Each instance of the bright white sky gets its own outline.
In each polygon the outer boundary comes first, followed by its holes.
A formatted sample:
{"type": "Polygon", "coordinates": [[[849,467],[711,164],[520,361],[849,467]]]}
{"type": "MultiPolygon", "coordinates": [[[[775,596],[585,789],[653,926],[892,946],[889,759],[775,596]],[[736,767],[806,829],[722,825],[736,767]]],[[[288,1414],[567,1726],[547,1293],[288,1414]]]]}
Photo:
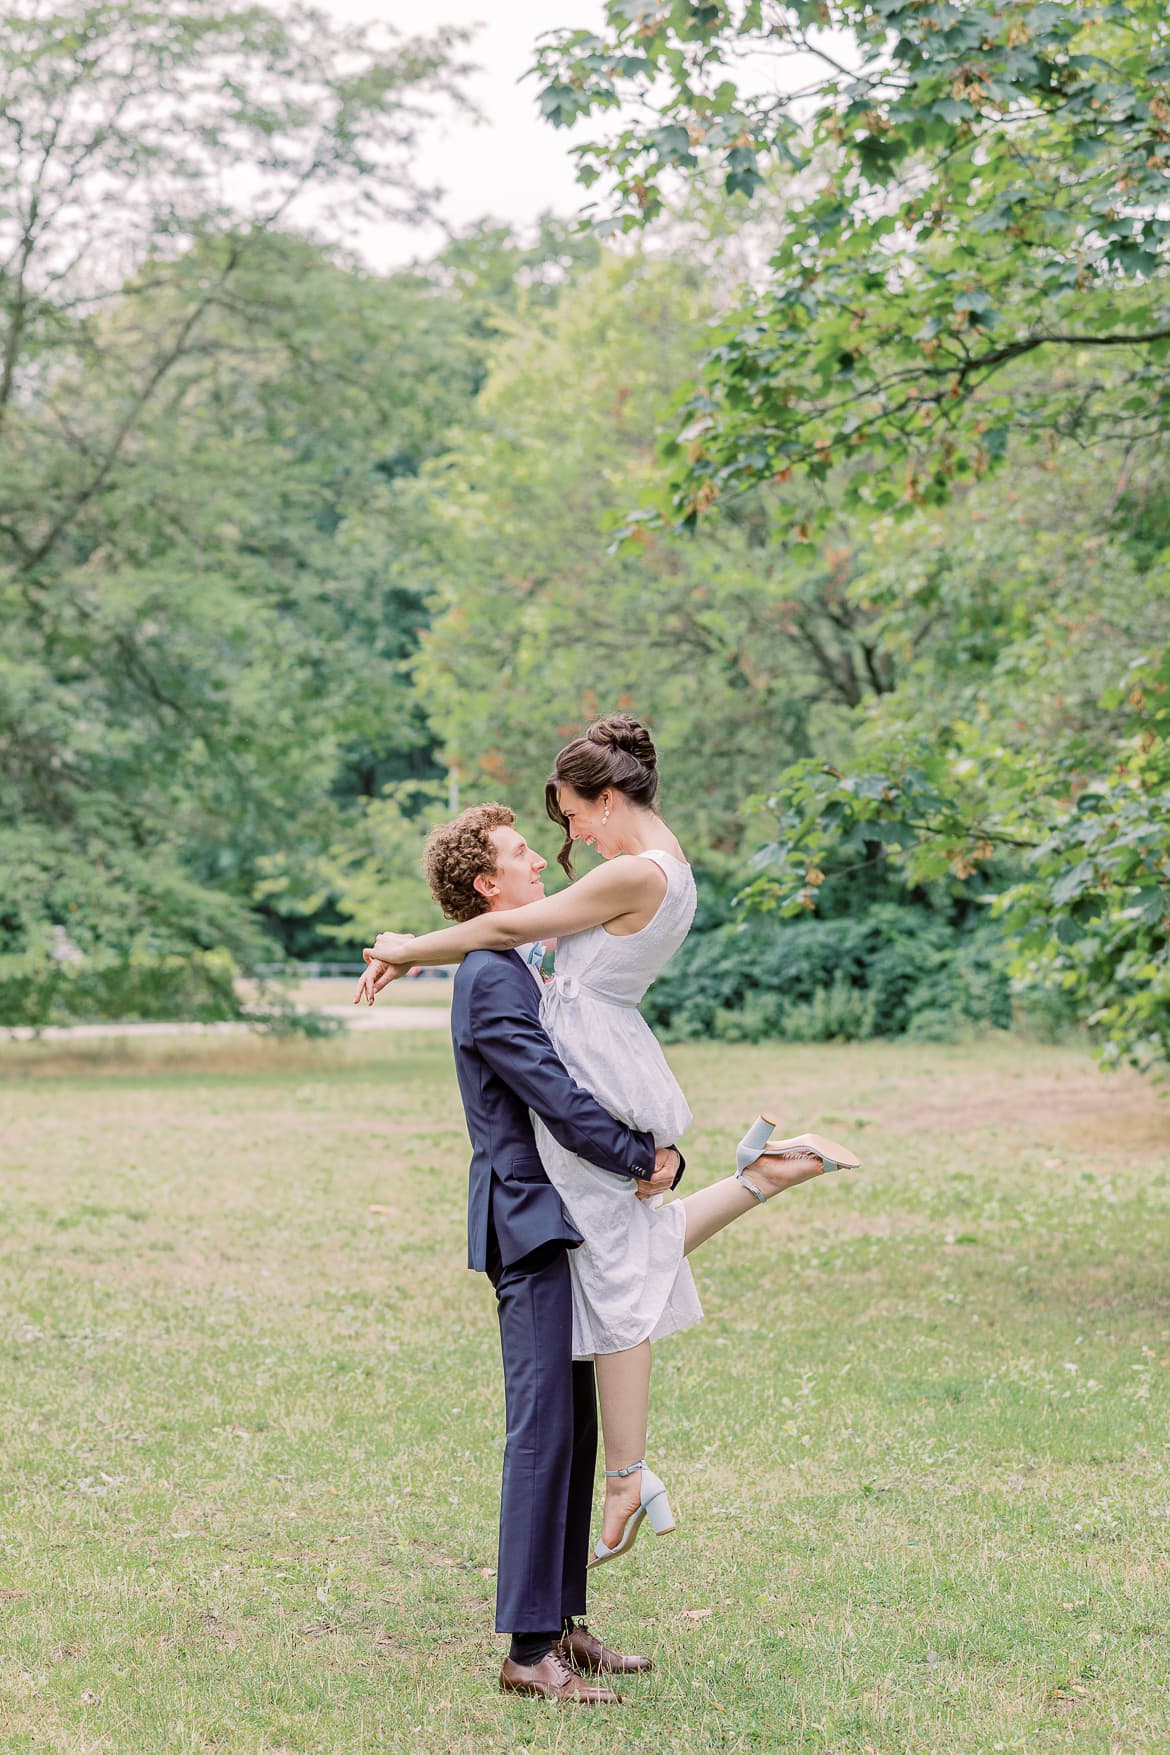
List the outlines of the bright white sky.
{"type": "MultiPolygon", "coordinates": [[[[480,125],[453,115],[426,128],[415,170],[419,185],[445,189],[442,211],[446,224],[456,230],[484,217],[504,221],[523,233],[547,210],[569,218],[598,194],[576,184],[570,146],[613,127],[613,116],[584,121],[577,130],[554,130],[538,113],[536,79],[521,80],[532,63],[539,35],[565,28],[603,30],[605,0],[317,0],[321,8],[340,23],[354,25],[375,19],[406,35],[429,36],[444,25],[476,29],[462,57],[479,69],[466,83],[465,90],[485,119],[480,125]]],[[[365,224],[346,238],[375,270],[388,270],[435,253],[445,241],[442,228],[383,225],[365,224]]],[[[737,73],[748,76],[748,89],[797,91],[825,73],[819,58],[786,55],[782,64],[755,53],[741,61],[737,73]]],[[[850,41],[833,33],[816,33],[835,57],[849,65],[857,54],[850,41]]]]}
{"type": "MultiPolygon", "coordinates": [[[[324,10],[340,22],[357,23],[375,17],[405,34],[427,35],[443,25],[480,26],[465,56],[482,70],[467,85],[467,93],[487,118],[483,126],[457,119],[435,124],[426,134],[417,169],[419,182],[446,189],[443,211],[448,224],[458,228],[487,215],[526,229],[546,209],[571,216],[588,197],[574,181],[569,132],[555,130],[538,116],[536,80],[517,83],[532,62],[535,41],[542,32],[564,27],[600,28],[603,18],[602,0],[414,0],[318,0],[324,10]]],[[[376,269],[390,268],[437,250],[444,240],[438,228],[364,227],[357,246],[376,269]]]]}

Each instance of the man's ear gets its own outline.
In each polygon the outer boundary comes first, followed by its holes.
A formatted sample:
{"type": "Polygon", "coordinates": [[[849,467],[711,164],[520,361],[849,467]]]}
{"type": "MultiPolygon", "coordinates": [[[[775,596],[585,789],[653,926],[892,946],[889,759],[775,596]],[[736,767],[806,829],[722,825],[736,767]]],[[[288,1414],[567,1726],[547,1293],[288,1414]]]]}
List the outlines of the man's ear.
{"type": "Polygon", "coordinates": [[[498,883],[495,873],[480,873],[473,880],[473,889],[487,901],[491,901],[498,892],[498,883]]]}

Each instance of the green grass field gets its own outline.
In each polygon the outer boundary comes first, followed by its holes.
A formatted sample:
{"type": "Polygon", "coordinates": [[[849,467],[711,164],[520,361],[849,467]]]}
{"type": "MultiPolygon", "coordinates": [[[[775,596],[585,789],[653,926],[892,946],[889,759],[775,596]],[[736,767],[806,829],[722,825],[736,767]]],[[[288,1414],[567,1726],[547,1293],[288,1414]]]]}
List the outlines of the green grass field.
{"type": "Polygon", "coordinates": [[[4,1436],[0,1509],[0,1750],[101,1755],[424,1752],[824,1751],[852,1755],[1001,1751],[1165,1751],[1170,1745],[1170,1106],[1132,1076],[1104,1077],[1081,1052],[1005,1042],[974,1048],[679,1048],[671,1056],[694,1106],[690,1186],[723,1174],[734,1142],[764,1096],[859,1146],[868,1168],[811,1184],[732,1228],[694,1259],[708,1320],[657,1351],[650,1458],[672,1487],[680,1531],[603,1570],[593,1590],[593,1625],[658,1664],[615,1711],[583,1715],[498,1696],[492,1610],[502,1398],[491,1288],[463,1268],[466,1140],[443,1033],[281,1044],[245,1039],[3,1047],[0,1058],[4,1436]]]}

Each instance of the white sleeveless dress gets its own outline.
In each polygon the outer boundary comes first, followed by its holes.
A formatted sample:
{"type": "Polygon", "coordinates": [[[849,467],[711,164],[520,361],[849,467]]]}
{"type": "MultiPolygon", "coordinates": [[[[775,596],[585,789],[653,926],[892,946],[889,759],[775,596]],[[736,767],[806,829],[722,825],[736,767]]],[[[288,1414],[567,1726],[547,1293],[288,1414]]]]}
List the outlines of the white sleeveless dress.
{"type": "MultiPolygon", "coordinates": [[[[638,933],[617,937],[599,926],[558,940],[555,977],[542,994],[541,1021],[572,1076],[621,1122],[652,1134],[657,1145],[675,1144],[691,1122],[691,1112],[654,1035],[637,1008],[649,985],[685,940],[695,912],[696,894],[691,867],[667,852],[654,851],[632,856],[653,859],[665,873],[667,890],[652,921],[638,933]]],[[[632,1179],[597,1168],[561,1146],[536,1116],[534,1122],[541,1162],[585,1242],[569,1253],[573,1296],[573,1354],[577,1359],[624,1350],[647,1338],[653,1341],[702,1319],[702,1312],[689,1265],[683,1256],[685,1218],[681,1203],[657,1204],[637,1199],[632,1179]]]]}

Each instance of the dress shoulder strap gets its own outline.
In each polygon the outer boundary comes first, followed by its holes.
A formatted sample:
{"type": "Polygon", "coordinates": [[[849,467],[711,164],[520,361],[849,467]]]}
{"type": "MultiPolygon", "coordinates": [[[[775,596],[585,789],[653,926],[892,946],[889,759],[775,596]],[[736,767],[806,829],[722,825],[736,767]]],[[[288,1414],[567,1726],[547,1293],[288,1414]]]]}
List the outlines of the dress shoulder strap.
{"type": "Polygon", "coordinates": [[[690,867],[684,862],[664,850],[647,850],[638,857],[643,857],[653,860],[663,871],[669,887],[671,882],[672,874],[690,871],[690,867]]]}

